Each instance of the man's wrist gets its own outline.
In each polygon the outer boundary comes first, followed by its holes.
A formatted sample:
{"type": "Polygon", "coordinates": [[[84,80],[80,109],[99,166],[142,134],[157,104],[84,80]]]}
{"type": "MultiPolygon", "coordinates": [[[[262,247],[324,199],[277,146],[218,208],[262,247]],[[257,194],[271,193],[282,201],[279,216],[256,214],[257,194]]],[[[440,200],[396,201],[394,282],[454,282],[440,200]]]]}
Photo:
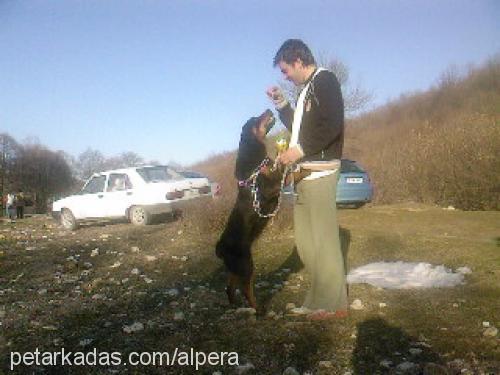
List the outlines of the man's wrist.
{"type": "Polygon", "coordinates": [[[279,101],[275,101],[274,103],[275,107],[277,110],[281,110],[287,106],[289,104],[287,99],[283,98],[283,100],[279,101]]]}

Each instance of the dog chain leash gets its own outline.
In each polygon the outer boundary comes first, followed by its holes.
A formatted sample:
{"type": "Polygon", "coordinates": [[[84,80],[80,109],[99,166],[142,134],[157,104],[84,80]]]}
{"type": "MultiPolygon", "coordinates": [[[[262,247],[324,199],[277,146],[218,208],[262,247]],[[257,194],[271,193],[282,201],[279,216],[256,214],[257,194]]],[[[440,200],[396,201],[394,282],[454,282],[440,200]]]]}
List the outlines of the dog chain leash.
{"type": "MultiPolygon", "coordinates": [[[[251,192],[253,196],[253,206],[254,210],[261,218],[265,218],[274,217],[280,209],[281,201],[287,174],[288,174],[289,166],[285,167],[281,180],[280,191],[278,198],[278,202],[275,210],[271,213],[267,214],[263,214],[261,211],[260,202],[258,196],[259,190],[256,182],[259,175],[262,167],[266,166],[270,160],[269,158],[265,158],[260,164],[257,168],[255,172],[246,180],[250,182],[251,192]]],[[[276,159],[270,171],[277,169],[278,159],[276,159]]]]}

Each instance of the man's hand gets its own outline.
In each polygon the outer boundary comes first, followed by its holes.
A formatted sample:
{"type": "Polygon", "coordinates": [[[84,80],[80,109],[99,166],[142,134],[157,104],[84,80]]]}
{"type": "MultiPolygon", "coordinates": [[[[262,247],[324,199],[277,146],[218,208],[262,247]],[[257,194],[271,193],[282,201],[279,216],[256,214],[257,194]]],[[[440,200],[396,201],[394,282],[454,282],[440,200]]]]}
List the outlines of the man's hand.
{"type": "Polygon", "coordinates": [[[305,155],[303,154],[302,150],[297,146],[294,146],[283,152],[283,153],[279,154],[278,159],[282,164],[286,165],[294,163],[305,155]]]}
{"type": "Polygon", "coordinates": [[[285,107],[288,103],[288,102],[284,95],[282,90],[278,87],[274,86],[265,91],[268,96],[273,102],[275,106],[275,108],[279,110],[285,107]]]}

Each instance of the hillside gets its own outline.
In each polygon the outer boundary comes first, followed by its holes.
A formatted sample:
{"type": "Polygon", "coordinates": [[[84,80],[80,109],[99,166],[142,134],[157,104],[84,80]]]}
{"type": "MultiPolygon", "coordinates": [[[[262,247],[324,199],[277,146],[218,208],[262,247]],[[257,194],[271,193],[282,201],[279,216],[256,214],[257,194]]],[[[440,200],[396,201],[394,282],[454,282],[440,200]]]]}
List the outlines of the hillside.
{"type": "MultiPolygon", "coordinates": [[[[471,68],[467,74],[461,77],[450,73],[444,73],[439,84],[425,92],[405,95],[396,100],[347,122],[344,157],[358,160],[369,172],[376,187],[375,204],[409,201],[456,207],[469,210],[500,210],[500,127],[500,57],[496,57],[480,68],[471,68]]],[[[224,192],[232,197],[235,191],[235,181],[233,177],[235,152],[213,156],[192,167],[204,172],[216,181],[220,182],[224,192]]],[[[236,150],[239,141],[235,139],[234,144],[236,150]]]]}
{"type": "Polygon", "coordinates": [[[346,156],[360,161],[370,172],[377,188],[376,203],[391,203],[399,201],[411,201],[438,204],[442,206],[452,205],[464,209],[500,209],[500,112],[500,58],[496,57],[480,68],[472,69],[463,77],[444,74],[439,84],[426,92],[403,96],[399,99],[349,122],[346,140],[346,156]]]}

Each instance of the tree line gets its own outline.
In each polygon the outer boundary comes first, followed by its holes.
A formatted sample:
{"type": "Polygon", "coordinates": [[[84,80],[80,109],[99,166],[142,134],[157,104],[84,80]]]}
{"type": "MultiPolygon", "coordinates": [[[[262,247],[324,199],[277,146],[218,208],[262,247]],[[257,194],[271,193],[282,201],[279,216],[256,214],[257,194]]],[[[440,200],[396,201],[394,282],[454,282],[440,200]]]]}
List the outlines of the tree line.
{"type": "Polygon", "coordinates": [[[79,190],[83,184],[93,173],[105,170],[123,168],[138,165],[145,164],[144,159],[135,153],[128,151],[112,157],[105,157],[100,151],[89,148],[75,157],[63,151],[53,151],[38,142],[32,142],[20,143],[7,133],[0,133],[0,193],[3,199],[9,193],[16,193],[22,191],[27,198],[28,203],[33,205],[36,212],[46,212],[48,201],[79,190]]]}

